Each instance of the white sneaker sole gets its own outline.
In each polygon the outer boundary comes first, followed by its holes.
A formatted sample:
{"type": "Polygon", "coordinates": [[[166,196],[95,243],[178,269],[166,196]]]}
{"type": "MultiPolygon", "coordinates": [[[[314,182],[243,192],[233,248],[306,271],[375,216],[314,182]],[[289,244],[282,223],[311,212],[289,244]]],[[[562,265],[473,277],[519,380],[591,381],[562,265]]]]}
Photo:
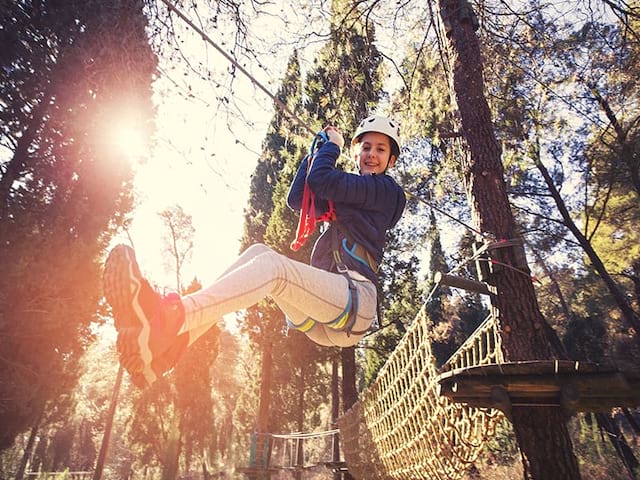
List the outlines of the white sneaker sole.
{"type": "Polygon", "coordinates": [[[105,297],[112,308],[116,327],[118,334],[118,348],[121,358],[130,374],[142,374],[149,385],[153,383],[157,378],[151,367],[152,353],[149,347],[150,331],[150,322],[143,309],[139,299],[143,279],[137,263],[133,249],[121,243],[112,249],[105,263],[103,279],[105,297]]]}

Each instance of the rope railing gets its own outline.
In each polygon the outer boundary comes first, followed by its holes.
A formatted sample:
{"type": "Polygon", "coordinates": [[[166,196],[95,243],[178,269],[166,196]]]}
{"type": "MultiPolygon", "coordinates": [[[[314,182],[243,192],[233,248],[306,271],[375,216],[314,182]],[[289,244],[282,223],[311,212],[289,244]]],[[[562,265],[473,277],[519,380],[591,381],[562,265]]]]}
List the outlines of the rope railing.
{"type": "Polygon", "coordinates": [[[501,338],[498,333],[495,324],[495,316],[489,315],[483,322],[449,359],[443,368],[447,370],[451,370],[471,367],[481,365],[503,363],[501,344],[501,338]]]}
{"type": "MultiPolygon", "coordinates": [[[[423,307],[403,338],[379,373],[376,380],[361,397],[359,401],[339,420],[339,425],[344,456],[350,472],[355,478],[413,480],[421,479],[458,480],[480,453],[487,438],[493,435],[496,423],[501,414],[497,410],[473,408],[454,403],[440,394],[437,379],[440,374],[431,347],[426,307],[423,307]]],[[[500,339],[496,331],[494,318],[490,315],[444,366],[445,370],[501,361],[500,339]]]]}
{"type": "Polygon", "coordinates": [[[255,452],[251,455],[250,464],[250,469],[288,470],[303,470],[321,467],[336,461],[333,457],[334,445],[338,440],[339,429],[326,430],[328,431],[315,432],[278,434],[266,433],[252,433],[252,449],[260,447],[261,452],[255,452]]]}

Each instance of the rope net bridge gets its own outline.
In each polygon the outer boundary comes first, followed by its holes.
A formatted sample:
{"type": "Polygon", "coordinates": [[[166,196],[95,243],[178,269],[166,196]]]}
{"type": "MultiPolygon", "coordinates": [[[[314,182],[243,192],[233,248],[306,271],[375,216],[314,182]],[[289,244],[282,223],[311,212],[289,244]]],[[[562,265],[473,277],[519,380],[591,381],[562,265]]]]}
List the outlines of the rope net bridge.
{"type": "MultiPolygon", "coordinates": [[[[477,408],[461,405],[440,394],[439,373],[432,351],[425,306],[424,306],[380,372],[375,382],[352,408],[338,421],[345,459],[351,474],[358,479],[421,479],[454,480],[459,478],[480,453],[486,439],[494,434],[494,428],[502,414],[498,409],[477,408]]],[[[489,316],[476,331],[447,362],[447,366],[455,369],[502,362],[500,338],[496,331],[493,316],[489,316]]]]}
{"type": "Polygon", "coordinates": [[[279,434],[265,433],[253,433],[251,437],[251,443],[249,467],[237,469],[250,478],[271,478],[271,475],[281,471],[300,472],[322,468],[323,470],[330,469],[336,472],[347,471],[344,462],[340,461],[339,442],[339,429],[334,429],[320,432],[279,434]]]}
{"type": "Polygon", "coordinates": [[[512,407],[561,407],[568,413],[582,411],[609,411],[615,407],[635,407],[640,405],[640,372],[623,372],[611,367],[566,360],[549,360],[505,363],[494,310],[442,368],[438,369],[432,350],[426,310],[424,306],[380,372],[376,380],[355,405],[338,420],[344,457],[350,473],[357,479],[458,480],[479,456],[487,439],[493,435],[498,421],[510,416],[512,407]]]}

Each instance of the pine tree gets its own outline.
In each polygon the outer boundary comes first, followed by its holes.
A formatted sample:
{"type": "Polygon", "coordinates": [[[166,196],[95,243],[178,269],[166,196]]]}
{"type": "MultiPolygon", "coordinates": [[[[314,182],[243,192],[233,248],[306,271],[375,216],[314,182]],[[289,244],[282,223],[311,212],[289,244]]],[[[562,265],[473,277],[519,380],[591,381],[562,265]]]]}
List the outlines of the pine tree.
{"type": "MultiPolygon", "coordinates": [[[[377,106],[382,94],[381,55],[375,45],[375,32],[372,25],[368,24],[358,8],[352,8],[347,0],[333,0],[331,6],[331,19],[329,39],[320,51],[315,61],[315,66],[306,77],[305,89],[308,99],[306,106],[309,115],[318,126],[334,125],[344,132],[346,144],[349,145],[349,135],[353,133],[359,121],[366,117],[377,106]]],[[[341,349],[342,364],[343,408],[348,409],[357,399],[355,360],[355,348],[341,349]]]]}
{"type": "MultiPolygon", "coordinates": [[[[293,232],[286,224],[291,222],[293,216],[284,202],[286,192],[294,171],[291,163],[302,156],[298,135],[300,127],[276,107],[274,116],[269,126],[259,161],[252,176],[249,199],[245,212],[244,234],[241,242],[242,250],[255,243],[266,243],[283,253],[293,238],[293,232]],[[278,231],[275,240],[269,231],[278,231]],[[280,192],[276,197],[275,191],[280,192]]],[[[285,334],[286,323],[283,314],[272,301],[266,300],[248,309],[243,324],[243,330],[247,332],[256,351],[253,355],[262,357],[258,374],[260,378],[257,411],[254,428],[257,433],[265,433],[288,428],[293,410],[289,401],[294,396],[285,388],[291,384],[290,373],[292,369],[288,360],[291,355],[285,334]],[[272,395],[277,395],[278,402],[272,402],[272,395]],[[279,370],[290,375],[278,375],[279,370]]],[[[301,115],[301,79],[297,52],[294,52],[289,60],[283,81],[276,95],[278,99],[297,114],[301,115]]],[[[262,436],[257,436],[258,458],[262,458],[259,453],[267,447],[262,436]]]]}

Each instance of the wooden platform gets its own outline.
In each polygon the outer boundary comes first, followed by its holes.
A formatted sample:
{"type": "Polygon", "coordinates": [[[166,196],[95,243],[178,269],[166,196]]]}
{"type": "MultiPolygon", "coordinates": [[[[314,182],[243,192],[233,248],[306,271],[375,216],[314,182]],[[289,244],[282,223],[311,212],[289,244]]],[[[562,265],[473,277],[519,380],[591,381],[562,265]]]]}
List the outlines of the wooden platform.
{"type": "Polygon", "coordinates": [[[561,406],[569,412],[588,411],[593,412],[610,410],[615,407],[640,407],[640,366],[636,372],[622,372],[610,367],[571,361],[545,360],[484,365],[453,370],[442,373],[437,379],[441,394],[458,403],[464,403],[470,406],[496,408],[508,415],[513,407],[561,406]]]}

